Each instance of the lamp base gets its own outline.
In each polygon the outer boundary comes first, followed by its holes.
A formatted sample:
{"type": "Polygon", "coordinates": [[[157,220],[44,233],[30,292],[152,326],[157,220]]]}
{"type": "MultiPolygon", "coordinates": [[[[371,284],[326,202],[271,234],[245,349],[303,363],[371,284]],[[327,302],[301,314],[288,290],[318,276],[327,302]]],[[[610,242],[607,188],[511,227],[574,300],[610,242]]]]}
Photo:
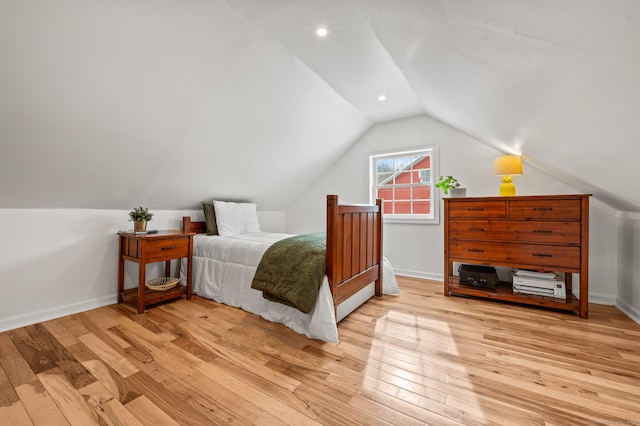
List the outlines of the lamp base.
{"type": "Polygon", "coordinates": [[[509,196],[515,196],[516,194],[516,189],[515,185],[511,182],[504,182],[500,187],[500,196],[506,197],[509,196]]]}

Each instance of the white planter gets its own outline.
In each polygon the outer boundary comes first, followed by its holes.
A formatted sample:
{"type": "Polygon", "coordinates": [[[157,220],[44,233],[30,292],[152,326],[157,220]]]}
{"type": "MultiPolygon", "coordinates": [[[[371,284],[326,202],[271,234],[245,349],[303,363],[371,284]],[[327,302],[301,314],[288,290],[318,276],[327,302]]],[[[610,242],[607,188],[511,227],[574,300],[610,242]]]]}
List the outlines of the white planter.
{"type": "Polygon", "coordinates": [[[457,198],[466,197],[466,188],[451,188],[449,191],[449,196],[452,198],[457,198]]]}

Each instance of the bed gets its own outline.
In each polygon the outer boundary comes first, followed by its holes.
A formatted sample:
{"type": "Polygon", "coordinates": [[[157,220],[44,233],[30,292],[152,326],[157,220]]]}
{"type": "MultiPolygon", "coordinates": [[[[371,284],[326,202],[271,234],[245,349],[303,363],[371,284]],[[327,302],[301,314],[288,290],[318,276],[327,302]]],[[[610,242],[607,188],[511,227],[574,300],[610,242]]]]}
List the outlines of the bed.
{"type": "Polygon", "coordinates": [[[310,338],[333,342],[338,342],[337,323],[352,311],[371,297],[399,293],[398,286],[391,266],[382,254],[382,218],[381,199],[373,205],[353,205],[339,204],[337,195],[328,195],[326,206],[326,272],[314,306],[310,313],[306,314],[294,308],[264,299],[261,292],[250,287],[259,262],[267,249],[276,242],[292,236],[288,234],[257,232],[249,232],[230,237],[210,236],[206,234],[206,223],[201,221],[192,221],[190,217],[183,217],[182,228],[184,232],[195,232],[192,268],[194,293],[207,298],[254,313],[270,321],[281,323],[310,338]]]}

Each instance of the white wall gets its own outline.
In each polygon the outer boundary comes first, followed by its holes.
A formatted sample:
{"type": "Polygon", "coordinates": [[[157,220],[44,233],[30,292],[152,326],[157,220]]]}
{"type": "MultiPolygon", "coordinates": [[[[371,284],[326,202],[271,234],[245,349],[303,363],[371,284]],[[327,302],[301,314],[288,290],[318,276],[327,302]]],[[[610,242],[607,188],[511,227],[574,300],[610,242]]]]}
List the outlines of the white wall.
{"type": "MultiPolygon", "coordinates": [[[[6,330],[90,309],[115,303],[117,290],[118,240],[116,233],[120,230],[132,229],[132,224],[128,220],[128,211],[113,210],[31,209],[0,209],[0,275],[2,282],[0,286],[0,331],[6,330]]],[[[147,225],[151,229],[180,229],[182,216],[191,215],[197,220],[203,220],[202,211],[154,211],[154,219],[147,225]]],[[[285,212],[258,212],[263,230],[283,233],[285,227],[285,212]]],[[[128,288],[137,278],[137,264],[126,262],[126,277],[125,284],[128,288]]],[[[151,267],[148,273],[150,277],[160,267],[151,267]]]]}
{"type": "Polygon", "coordinates": [[[619,226],[618,211],[592,197],[590,201],[589,256],[589,302],[615,305],[618,297],[619,261],[622,253],[619,249],[619,236],[618,232],[619,226]]]}
{"type": "MultiPolygon", "coordinates": [[[[498,196],[500,181],[493,173],[493,162],[495,157],[503,154],[429,116],[423,115],[414,117],[382,123],[373,127],[300,198],[287,210],[287,231],[293,233],[324,229],[325,214],[324,201],[327,194],[337,194],[342,202],[353,203],[368,202],[367,154],[388,149],[401,149],[424,145],[439,144],[439,170],[433,174],[455,175],[467,189],[467,196],[498,196]]],[[[396,273],[439,280],[443,278],[443,225],[384,224],[384,253],[393,265],[396,273]]],[[[590,298],[592,302],[613,304],[617,296],[617,277],[618,247],[617,212],[592,198],[590,214],[590,298]]],[[[518,195],[535,195],[573,193],[577,191],[542,173],[525,163],[524,174],[514,178],[518,195]]],[[[438,206],[442,209],[442,202],[438,200],[438,206]]]]}
{"type": "Polygon", "coordinates": [[[620,271],[618,285],[618,299],[616,305],[628,315],[640,323],[640,214],[636,213],[623,213],[620,215],[619,248],[619,259],[620,271]]]}

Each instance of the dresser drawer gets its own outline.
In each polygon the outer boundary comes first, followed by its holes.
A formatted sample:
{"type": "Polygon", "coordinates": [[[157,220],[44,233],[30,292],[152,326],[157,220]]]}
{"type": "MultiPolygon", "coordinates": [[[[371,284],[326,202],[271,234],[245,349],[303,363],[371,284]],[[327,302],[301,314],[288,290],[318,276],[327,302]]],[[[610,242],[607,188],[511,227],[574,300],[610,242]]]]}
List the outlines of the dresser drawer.
{"type": "Polygon", "coordinates": [[[514,200],[509,202],[508,212],[511,219],[567,219],[580,220],[581,216],[581,200],[546,200],[542,202],[535,200],[526,200],[518,201],[514,200]]]}
{"type": "Polygon", "coordinates": [[[458,220],[449,221],[449,239],[454,240],[470,240],[516,242],[570,244],[580,244],[581,227],[579,222],[543,221],[512,221],[496,219],[488,220],[474,219],[458,220]]]}
{"type": "Polygon", "coordinates": [[[448,213],[450,218],[506,218],[506,201],[461,201],[459,202],[449,201],[448,208],[448,213]]]}
{"type": "Polygon", "coordinates": [[[156,262],[180,258],[188,256],[189,238],[173,238],[165,240],[161,239],[155,240],[151,240],[147,242],[147,262],[151,263],[156,262]]]}
{"type": "Polygon", "coordinates": [[[451,258],[474,262],[487,263],[495,265],[503,265],[507,266],[513,264],[521,265],[521,267],[534,267],[576,269],[580,269],[580,247],[543,245],[539,244],[490,243],[466,242],[450,242],[449,249],[449,254],[451,258]]]}

